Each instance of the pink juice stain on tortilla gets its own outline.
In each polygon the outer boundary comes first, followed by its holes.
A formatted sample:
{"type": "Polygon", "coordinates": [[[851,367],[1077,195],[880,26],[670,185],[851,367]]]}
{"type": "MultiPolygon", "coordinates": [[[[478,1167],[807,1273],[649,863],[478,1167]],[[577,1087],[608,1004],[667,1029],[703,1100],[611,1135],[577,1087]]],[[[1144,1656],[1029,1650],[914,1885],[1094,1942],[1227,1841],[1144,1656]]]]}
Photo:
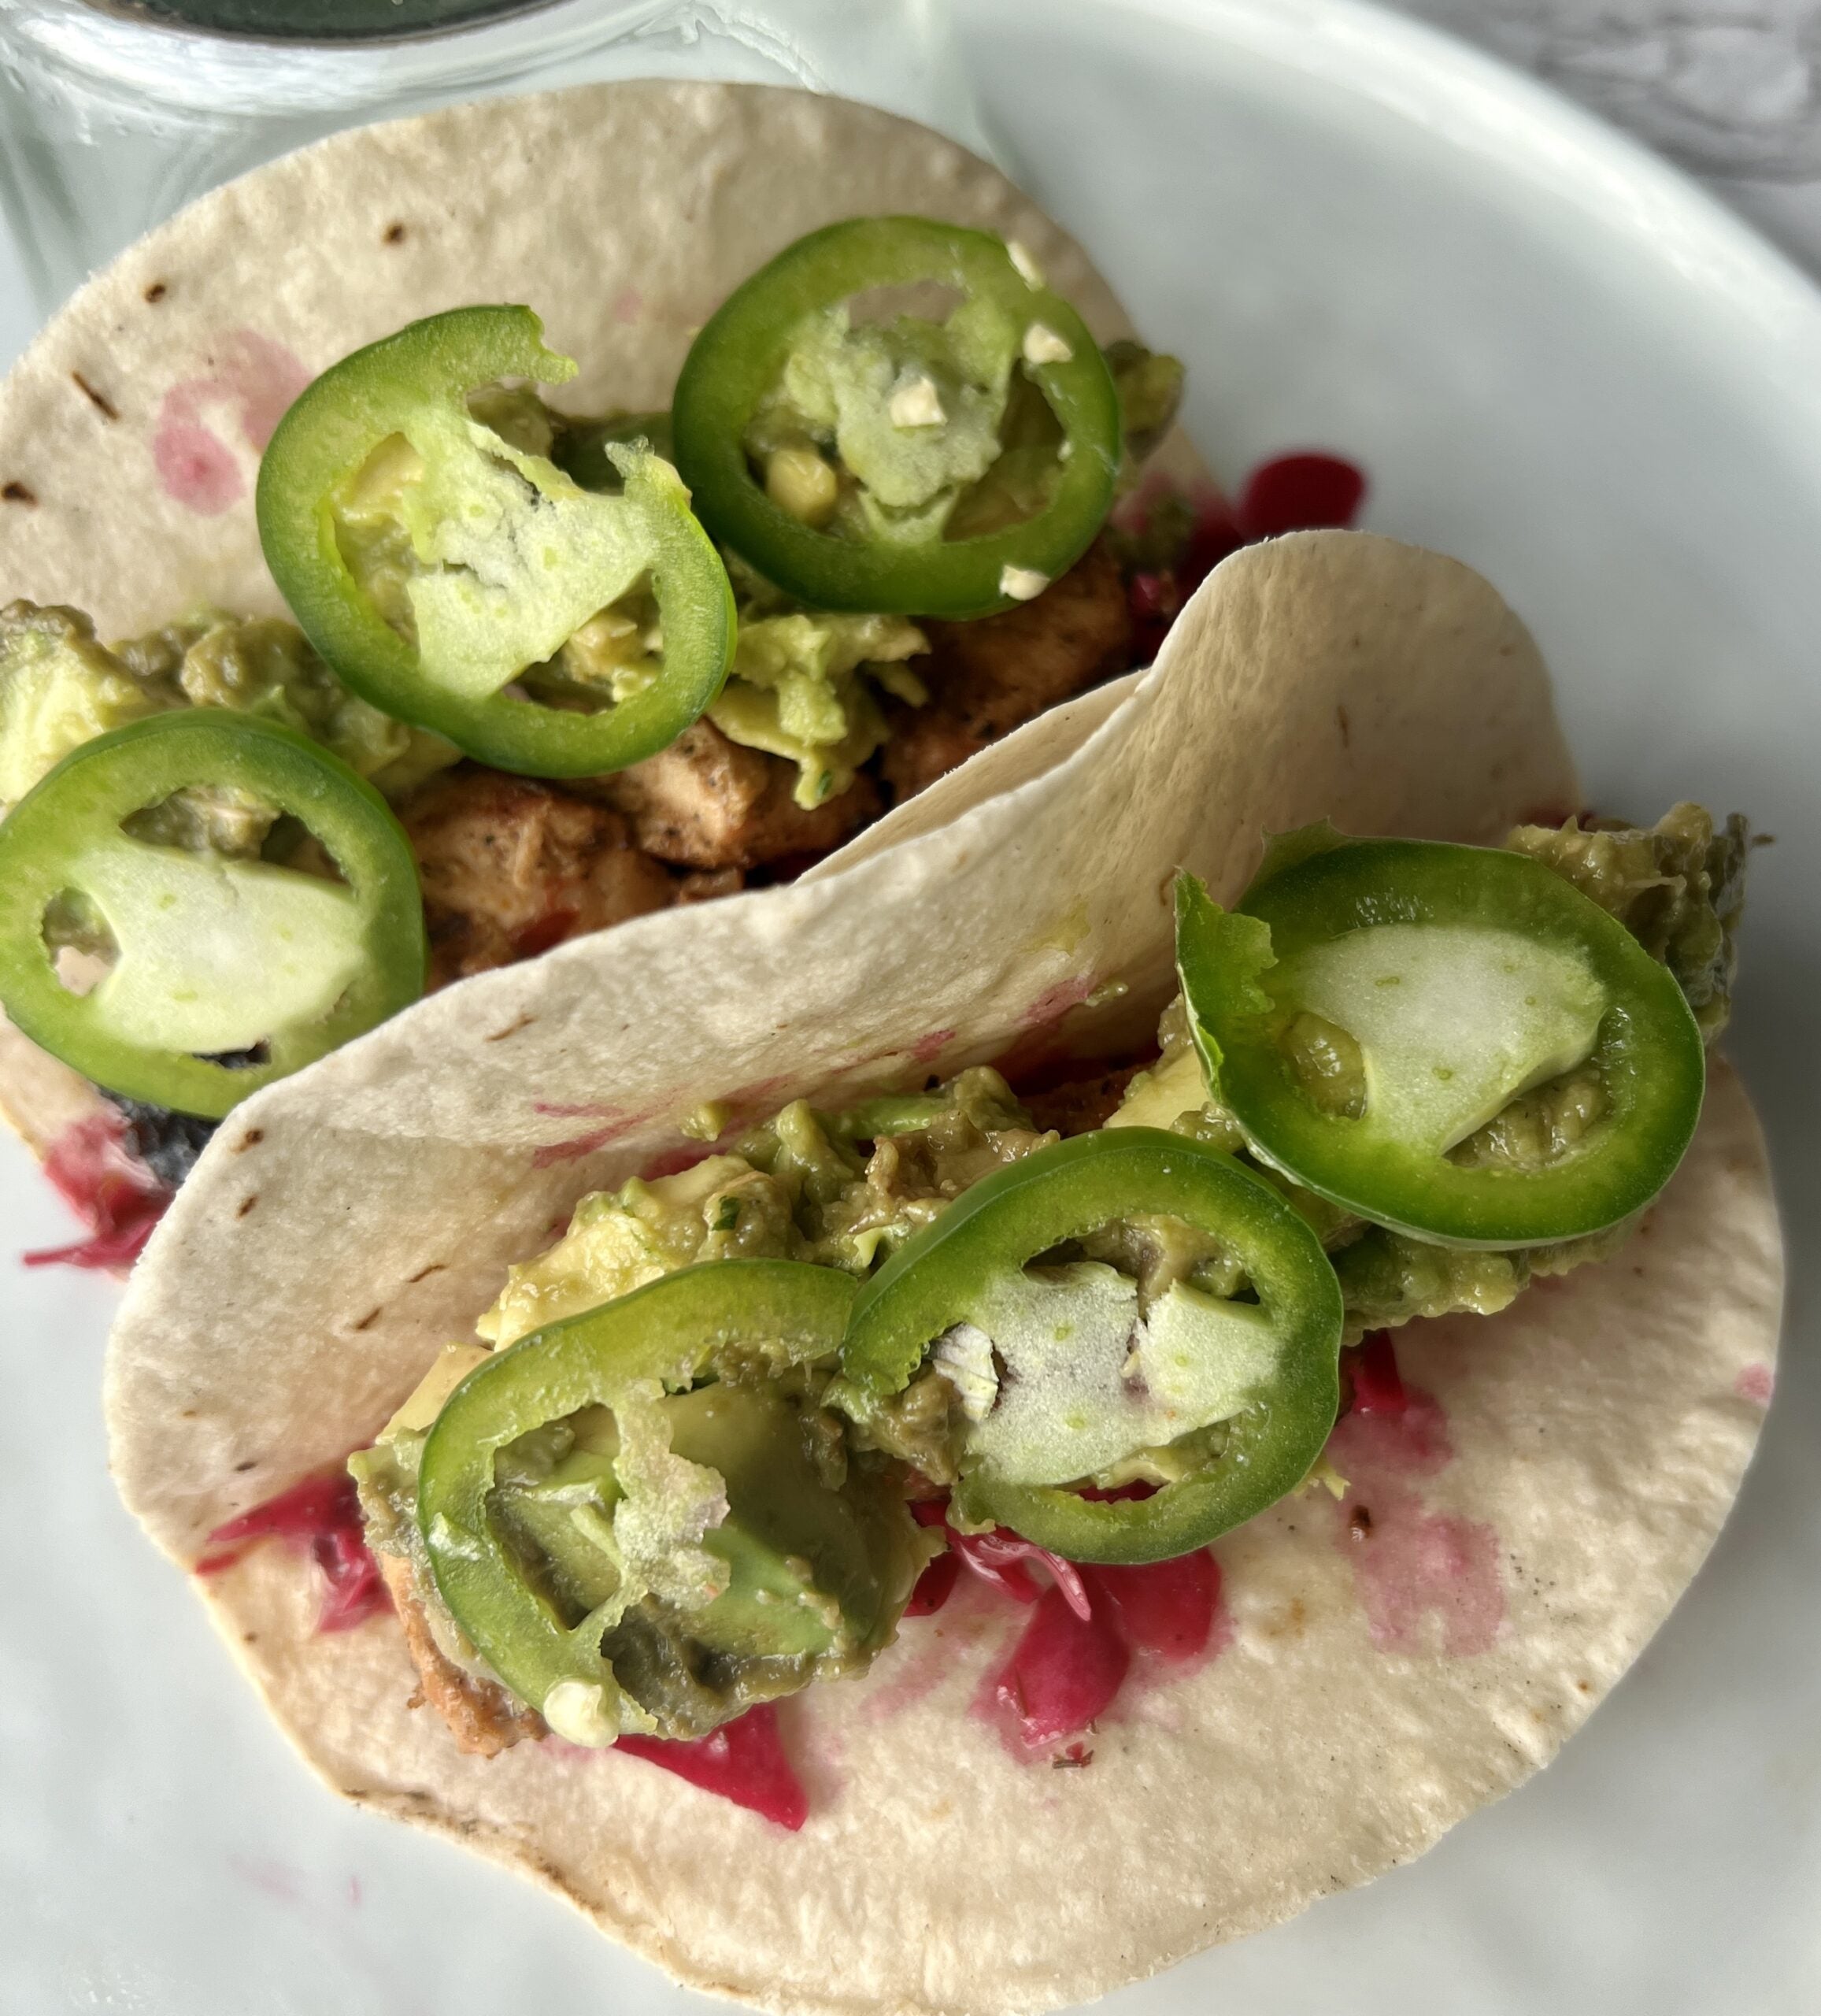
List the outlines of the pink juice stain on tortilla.
{"type": "Polygon", "coordinates": [[[889,1662],[881,1665],[883,1678],[870,1692],[863,1713],[868,1721],[888,1721],[930,1696],[990,1640],[1004,1641],[1016,1617],[985,1584],[970,1577],[960,1580],[958,1557],[946,1554],[931,1563],[924,1575],[949,1567],[942,1599],[924,1608],[906,1608],[907,1626],[902,1626],[889,1662]]]}
{"type": "Polygon", "coordinates": [[[628,285],[620,290],[610,305],[609,313],[613,320],[621,324],[631,324],[639,321],[644,309],[644,297],[635,286],[628,285]]]}
{"type": "Polygon", "coordinates": [[[716,1143],[693,1142],[661,1151],[638,1171],[642,1180],[653,1181],[687,1172],[719,1151],[716,1143]]]}
{"type": "Polygon", "coordinates": [[[1505,1596],[1499,1575],[1497,1536],[1491,1525],[1456,1515],[1427,1512],[1416,1492],[1381,1484],[1349,1492],[1337,1509],[1343,1531],[1342,1544],[1353,1550],[1356,1585],[1365,1609],[1372,1641],[1383,1649],[1419,1654],[1428,1649],[1426,1621],[1432,1614],[1440,1621],[1442,1648],[1449,1657],[1468,1657],[1490,1649],[1505,1614],[1505,1596]],[[1353,1523],[1364,1509],[1372,1524],[1360,1538],[1353,1523]]]}
{"type": "Polygon", "coordinates": [[[1368,1413],[1356,1407],[1338,1421],[1327,1447],[1328,1457],[1344,1477],[1387,1475],[1432,1476],[1446,1466],[1454,1456],[1442,1409],[1432,1396],[1418,1388],[1406,1388],[1407,1403],[1397,1414],[1368,1413]]]}
{"type": "Polygon", "coordinates": [[[1335,1427],[1325,1454],[1349,1486],[1334,1508],[1338,1545],[1349,1557],[1372,1641],[1384,1650],[1422,1655],[1438,1629],[1445,1655],[1465,1658],[1484,1652],[1493,1644],[1506,1611],[1497,1535],[1490,1523],[1431,1509],[1409,1479],[1434,1477],[1454,1459],[1443,1411],[1434,1397],[1398,1377],[1389,1336],[1380,1332],[1349,1356],[1353,1404],[1335,1427]]]}
{"type": "Polygon", "coordinates": [[[1775,1380],[1774,1370],[1769,1365],[1760,1362],[1747,1366],[1738,1374],[1734,1382],[1734,1392],[1739,1399],[1760,1406],[1768,1406],[1774,1395],[1775,1380]]]}
{"type": "Polygon", "coordinates": [[[1046,1028],[1086,1000],[1095,990],[1097,982],[1092,975],[1079,975],[1057,984],[1028,1005],[1018,1018],[1021,1027],[1030,1029],[1046,1028]]]}
{"type": "Polygon", "coordinates": [[[168,388],[162,398],[151,448],[155,467],[164,492],[198,516],[216,517],[231,506],[245,493],[246,480],[239,460],[211,417],[228,410],[243,443],[255,454],[264,450],[284,413],[313,375],[288,348],[249,328],[240,328],[223,337],[209,373],[183,380],[168,388]]]}
{"type": "MultiPolygon", "coordinates": [[[[642,1180],[653,1180],[686,1172],[714,1154],[725,1152],[746,1127],[772,1111],[777,1092],[791,1082],[789,1074],[779,1074],[738,1088],[724,1095],[717,1102],[727,1109],[727,1122],[712,1141],[684,1140],[659,1152],[639,1172],[642,1180]]],[[[657,1108],[638,1118],[654,1117],[657,1108]]]]}
{"type": "Polygon", "coordinates": [[[636,1110],[605,1104],[572,1104],[534,1102],[533,1110],[539,1115],[553,1117],[598,1117],[603,1124],[582,1134],[537,1147],[531,1157],[533,1167],[541,1169],[564,1162],[580,1159],[605,1147],[663,1111],[661,1106],[636,1110]]]}
{"type": "Polygon", "coordinates": [[[613,1124],[560,1142],[543,1144],[533,1151],[532,1166],[540,1169],[565,1161],[580,1160],[607,1146],[626,1130],[624,1126],[613,1124]]]}
{"type": "MultiPolygon", "coordinates": [[[[655,1180],[685,1172],[724,1149],[752,1117],[768,1111],[778,1090],[791,1082],[787,1075],[779,1075],[735,1090],[719,1102],[730,1110],[730,1121],[714,1141],[685,1140],[660,1151],[638,1171],[642,1180],[655,1180]]],[[[600,1103],[567,1104],[536,1102],[533,1110],[540,1115],[560,1117],[599,1117],[604,1124],[576,1136],[541,1146],[533,1151],[533,1167],[542,1168],[592,1154],[667,1110],[665,1106],[634,1110],[600,1103]]]]}
{"type": "Polygon", "coordinates": [[[1095,991],[1100,983],[1094,975],[1079,975],[1055,984],[1027,1005],[1017,1018],[1023,1034],[994,1061],[994,1066],[1016,1091],[1023,1081],[1050,1068],[1067,1055],[1067,1045],[1058,1027],[1065,1017],[1095,991]]]}
{"type": "Polygon", "coordinates": [[[918,1038],[911,1047],[911,1054],[918,1063],[927,1065],[932,1063],[955,1040],[957,1032],[953,1027],[930,1032],[918,1038]]]}
{"type": "Polygon", "coordinates": [[[764,1117],[770,1113],[775,1102],[775,1095],[793,1082],[789,1073],[775,1074],[746,1085],[725,1095],[720,1102],[727,1107],[734,1116],[764,1117]]]}

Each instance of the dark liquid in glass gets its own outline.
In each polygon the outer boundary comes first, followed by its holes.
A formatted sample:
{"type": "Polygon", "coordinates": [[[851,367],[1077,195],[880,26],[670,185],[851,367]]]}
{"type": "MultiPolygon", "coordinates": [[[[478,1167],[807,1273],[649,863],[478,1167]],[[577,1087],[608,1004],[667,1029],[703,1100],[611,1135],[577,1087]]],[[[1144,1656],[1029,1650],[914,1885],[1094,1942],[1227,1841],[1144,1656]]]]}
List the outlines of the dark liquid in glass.
{"type": "Polygon", "coordinates": [[[553,0],[90,0],[103,11],[161,26],[186,27],[212,33],[279,41],[330,43],[384,39],[470,26],[548,6],[553,0]]]}

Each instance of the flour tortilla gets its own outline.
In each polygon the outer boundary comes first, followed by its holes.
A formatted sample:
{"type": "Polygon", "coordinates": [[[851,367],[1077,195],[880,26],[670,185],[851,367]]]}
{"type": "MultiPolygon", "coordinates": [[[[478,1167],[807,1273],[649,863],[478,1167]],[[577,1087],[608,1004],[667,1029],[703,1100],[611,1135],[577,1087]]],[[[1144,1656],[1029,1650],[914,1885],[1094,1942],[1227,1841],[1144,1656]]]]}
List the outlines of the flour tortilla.
{"type": "MultiPolygon", "coordinates": [[[[1737,1081],[1719,1066],[1686,1167],[1616,1260],[1534,1289],[1501,1317],[1413,1325],[1400,1334],[1400,1362],[1447,1424],[1420,1476],[1357,1451],[1351,1499],[1294,1499],[1220,1544],[1230,1644],[1202,1670],[1141,1689],[1093,1735],[1090,1766],[1064,1772],[1015,1761],[968,1705],[1018,1620],[964,1595],[935,1618],[911,1621],[865,1680],[816,1688],[782,1710],[812,1813],[794,1836],[635,1759],[525,1744],[490,1762],[461,1755],[435,1714],[409,1707],[415,1681],[395,1620],[317,1637],[312,1571],[272,1547],[198,1588],[239,1659],[312,1766],[346,1795],[462,1840],[567,1895],[609,1932],[689,1984],[786,2011],[994,2012],[1048,2009],[1089,1997],[1382,1872],[1544,1763],[1634,1659],[1708,1551],[1750,1455],[1775,1348],[1782,1261],[1760,1135],[1737,1081]],[[1349,1537],[1359,1503],[1376,1521],[1369,1544],[1349,1537]]],[[[1263,833],[1329,815],[1345,830],[1492,841],[1526,813],[1579,802],[1542,669],[1526,632],[1483,580],[1453,562],[1360,533],[1297,536],[1234,555],[1193,602],[1151,674],[1069,723],[1038,722],[991,753],[1002,790],[912,805],[804,883],[646,919],[433,999],[242,1109],[222,1128],[135,1271],[109,1350],[108,1403],[114,1469],[127,1502],[176,1562],[193,1562],[209,1529],[363,1441],[585,1191],[619,1181],[683,1141],[679,1122],[706,1098],[755,1118],[799,1092],[837,1103],[1034,1042],[1093,1053],[1153,1017],[1170,988],[1170,878],[1186,865],[1231,901],[1252,875],[1263,833]]]]}
{"type": "MultiPolygon", "coordinates": [[[[258,170],[209,195],[142,240],[80,292],[42,334],[0,387],[0,596],[72,605],[92,615],[103,638],[135,635],[205,602],[247,615],[284,612],[260,551],[252,501],[259,450],[295,391],[329,364],[414,318],[473,302],[524,302],[542,315],[549,343],[580,363],[580,375],[548,396],[573,413],[664,407],[695,330],[742,280],[803,233],[854,214],[917,213],[986,228],[1025,245],[1102,343],[1134,331],[1081,248],[993,167],[927,129],[868,107],[807,92],[757,85],[621,83],[465,106],[342,135],[258,170]]],[[[0,1023],[0,1111],[41,1157],[61,1124],[105,1109],[97,1093],[0,1023]]],[[[1190,482],[1209,479],[1179,430],[1151,465],[1190,482]]]]}

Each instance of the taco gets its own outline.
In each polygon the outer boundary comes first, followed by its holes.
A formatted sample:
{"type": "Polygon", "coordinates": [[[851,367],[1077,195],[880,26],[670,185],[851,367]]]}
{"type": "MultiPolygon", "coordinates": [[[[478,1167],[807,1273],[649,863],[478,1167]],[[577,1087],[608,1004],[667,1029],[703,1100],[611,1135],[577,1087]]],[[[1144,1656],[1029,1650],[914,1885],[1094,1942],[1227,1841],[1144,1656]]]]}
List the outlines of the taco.
{"type": "Polygon", "coordinates": [[[209,1130],[228,1109],[433,988],[654,911],[792,876],[1029,718],[1147,662],[1184,592],[1227,547],[1291,523],[1344,520],[1360,496],[1351,473],[1299,459],[1229,512],[1175,424],[1181,367],[1146,348],[1082,252],[996,170],[926,130],[863,107],[788,90],[642,83],[460,109],[335,138],[218,190],[138,245],[63,311],[0,393],[0,472],[8,536],[0,630],[0,998],[17,1025],[0,1051],[0,1105],[98,1223],[87,1258],[128,1258],[209,1130]]]}
{"type": "Polygon", "coordinates": [[[135,1272],[110,1344],[107,1401],[116,1477],[306,1759],[345,1796],[459,1838],[552,1886],[683,1982],[783,2010],[1006,2010],[1068,2004],[1275,1921],[1407,1858],[1547,1761],[1634,1659],[1703,1558],[1740,1483],[1773,1377],[1782,1255],[1756,1121],[1708,1040],[1724,1021],[1746,836],[1686,806],[1650,830],[1585,817],[1542,667],[1521,624],[1469,569],[1362,533],[1287,537],[1223,562],[1133,691],[1009,737],[977,797],[964,769],[837,867],[698,910],[666,912],[424,1002],[235,1113],[211,1145],[135,1272]]]}

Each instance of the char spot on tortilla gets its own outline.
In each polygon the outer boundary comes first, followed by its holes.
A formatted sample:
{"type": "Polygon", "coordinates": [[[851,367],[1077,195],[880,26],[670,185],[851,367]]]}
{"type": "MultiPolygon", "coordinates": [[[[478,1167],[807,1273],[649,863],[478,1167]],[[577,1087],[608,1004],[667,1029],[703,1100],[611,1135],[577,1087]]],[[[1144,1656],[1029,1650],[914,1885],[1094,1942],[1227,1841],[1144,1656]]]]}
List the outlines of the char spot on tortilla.
{"type": "Polygon", "coordinates": [[[490,1043],[502,1041],[534,1023],[537,1017],[529,1014],[525,1014],[505,1028],[490,1034],[483,1040],[490,1043]]]}
{"type": "Polygon", "coordinates": [[[236,1210],[235,1216],[237,1219],[242,1219],[253,1210],[258,1202],[258,1193],[252,1193],[244,1199],[236,1210]]]}
{"type": "Polygon", "coordinates": [[[1336,710],[1336,721],[1343,748],[1350,747],[1350,719],[1345,705],[1338,705],[1336,710]]]}
{"type": "Polygon", "coordinates": [[[383,234],[383,242],[389,245],[395,245],[402,243],[407,236],[407,226],[402,221],[395,220],[387,225],[383,234]]]}
{"type": "Polygon", "coordinates": [[[236,1154],[246,1151],[260,1143],[265,1138],[263,1128],[254,1128],[247,1130],[242,1138],[235,1144],[233,1151],[236,1154]]]}
{"type": "Polygon", "coordinates": [[[109,421],[117,421],[120,417],[118,410],[109,397],[99,391],[79,371],[72,370],[70,375],[73,382],[94,407],[109,421]]]}
{"type": "Polygon", "coordinates": [[[352,1325],[355,1332],[363,1332],[372,1325],[383,1313],[383,1305],[376,1306],[352,1325]]]}
{"type": "Polygon", "coordinates": [[[17,480],[9,480],[0,488],[0,498],[9,502],[15,502],[35,507],[39,501],[36,495],[27,484],[17,480]]]}
{"type": "Polygon", "coordinates": [[[427,1265],[408,1278],[408,1284],[414,1284],[436,1273],[446,1270],[446,1263],[434,1262],[427,1265]]]}
{"type": "Polygon", "coordinates": [[[249,1458],[237,1463],[234,1467],[235,1473],[242,1474],[256,1469],[258,1465],[258,1458],[249,1458]]]}
{"type": "Polygon", "coordinates": [[[165,298],[168,291],[167,282],[161,280],[154,281],[144,289],[142,298],[149,304],[155,305],[165,298]]]}

